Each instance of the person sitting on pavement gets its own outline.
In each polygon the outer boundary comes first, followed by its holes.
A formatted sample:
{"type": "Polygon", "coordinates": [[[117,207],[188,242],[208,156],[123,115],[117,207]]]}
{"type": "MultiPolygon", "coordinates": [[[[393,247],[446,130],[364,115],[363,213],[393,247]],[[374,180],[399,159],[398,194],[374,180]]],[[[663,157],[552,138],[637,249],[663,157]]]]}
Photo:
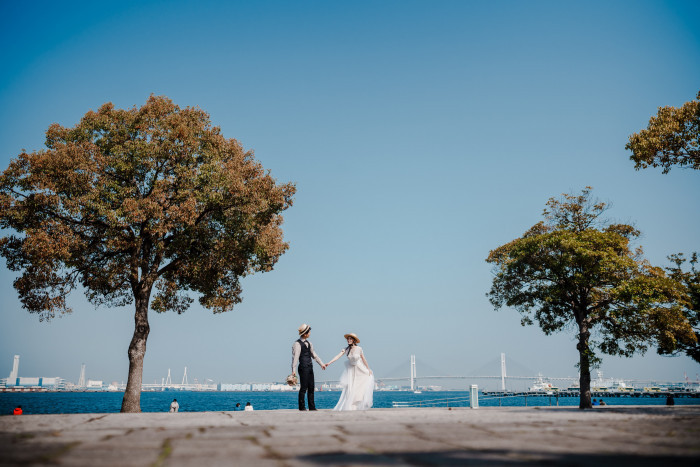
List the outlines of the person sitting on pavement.
{"type": "Polygon", "coordinates": [[[252,411],[254,410],[253,407],[250,402],[247,402],[245,407],[244,411],[252,411]]]}
{"type": "Polygon", "coordinates": [[[170,405],[170,409],[169,412],[172,413],[177,413],[179,410],[179,404],[176,399],[173,399],[173,401],[170,405]]]}
{"type": "Polygon", "coordinates": [[[13,411],[13,415],[21,415],[23,414],[23,410],[21,405],[18,405],[13,411]]]}
{"type": "Polygon", "coordinates": [[[236,405],[234,407],[234,411],[238,411],[242,410],[240,403],[236,403],[236,405]]]}
{"type": "Polygon", "coordinates": [[[598,401],[594,398],[592,401],[592,406],[596,406],[599,405],[598,401]]]}
{"type": "Polygon", "coordinates": [[[601,399],[599,401],[599,405],[602,406],[608,405],[601,399]]]}

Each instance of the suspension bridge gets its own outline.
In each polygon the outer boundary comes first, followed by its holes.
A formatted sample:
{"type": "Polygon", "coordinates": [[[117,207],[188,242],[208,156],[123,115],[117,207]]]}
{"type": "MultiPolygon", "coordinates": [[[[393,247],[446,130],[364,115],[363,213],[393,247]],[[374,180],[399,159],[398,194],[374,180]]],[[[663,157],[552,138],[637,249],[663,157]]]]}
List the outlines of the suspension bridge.
{"type": "MultiPolygon", "coordinates": [[[[400,382],[405,381],[409,383],[409,389],[412,391],[417,390],[419,378],[421,382],[437,380],[500,380],[500,389],[505,392],[508,381],[536,381],[544,378],[541,374],[533,376],[508,376],[506,368],[506,358],[505,353],[501,353],[500,360],[500,375],[477,374],[465,375],[444,375],[432,374],[418,376],[417,372],[415,355],[410,355],[408,376],[390,377],[376,377],[376,381],[380,385],[392,382],[400,382]]],[[[571,383],[578,381],[578,377],[568,376],[564,377],[547,377],[547,380],[558,381],[563,381],[571,383]]]]}
{"type": "MultiPolygon", "coordinates": [[[[401,376],[375,376],[378,387],[387,386],[392,383],[403,382],[408,383],[401,388],[414,391],[419,389],[418,381],[424,388],[427,382],[432,382],[456,380],[463,380],[473,383],[482,381],[486,384],[495,382],[501,392],[526,389],[537,391],[551,389],[578,390],[579,375],[573,376],[545,376],[540,373],[536,374],[531,370],[510,359],[510,364],[523,373],[532,373],[532,375],[508,375],[505,353],[501,353],[499,361],[492,360],[472,374],[456,375],[445,375],[433,369],[433,374],[418,375],[416,355],[410,355],[407,371],[401,376]],[[500,363],[500,374],[489,374],[489,369],[494,368],[497,363],[500,363]],[[520,386],[519,389],[513,386],[520,386]]],[[[591,383],[592,387],[615,389],[620,388],[631,388],[635,386],[659,385],[680,387],[696,389],[700,387],[700,377],[696,377],[696,381],[690,381],[687,376],[681,381],[661,381],[657,379],[634,379],[604,378],[602,372],[598,370],[596,378],[592,378],[591,383]]],[[[337,382],[333,380],[320,381],[327,384],[337,382]]]]}

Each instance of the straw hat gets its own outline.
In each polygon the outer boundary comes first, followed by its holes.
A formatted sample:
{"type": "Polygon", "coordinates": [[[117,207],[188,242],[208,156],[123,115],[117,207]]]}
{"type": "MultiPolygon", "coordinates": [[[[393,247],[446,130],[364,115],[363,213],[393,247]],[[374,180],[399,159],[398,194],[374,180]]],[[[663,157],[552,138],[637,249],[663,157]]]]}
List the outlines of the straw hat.
{"type": "Polygon", "coordinates": [[[312,329],[311,328],[311,327],[304,323],[298,328],[299,336],[302,336],[312,329]]]}
{"type": "Polygon", "coordinates": [[[360,342],[360,340],[356,334],[352,333],[347,333],[349,334],[345,334],[344,336],[346,339],[352,337],[355,341],[356,344],[359,344],[360,342]]]}

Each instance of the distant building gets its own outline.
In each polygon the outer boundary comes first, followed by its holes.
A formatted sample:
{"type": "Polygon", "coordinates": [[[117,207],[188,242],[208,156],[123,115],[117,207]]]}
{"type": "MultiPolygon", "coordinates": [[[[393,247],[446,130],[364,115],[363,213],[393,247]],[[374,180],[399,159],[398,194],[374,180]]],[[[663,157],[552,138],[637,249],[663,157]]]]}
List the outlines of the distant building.
{"type": "Polygon", "coordinates": [[[287,384],[278,383],[274,383],[270,385],[270,389],[268,390],[275,391],[293,391],[298,390],[297,388],[290,386],[287,384]]]}
{"type": "Polygon", "coordinates": [[[377,390],[382,391],[392,391],[407,390],[410,388],[408,387],[401,387],[397,385],[383,385],[379,387],[378,386],[377,390]]]}
{"type": "Polygon", "coordinates": [[[278,383],[236,383],[232,384],[228,383],[220,383],[216,386],[218,391],[235,391],[239,392],[246,391],[294,391],[299,389],[286,384],[278,383]]]}
{"type": "Polygon", "coordinates": [[[103,381],[101,380],[88,380],[87,383],[86,388],[89,389],[95,390],[96,389],[101,390],[103,387],[103,381]]]}
{"type": "Polygon", "coordinates": [[[16,380],[18,376],[18,371],[20,355],[15,355],[14,357],[13,366],[12,370],[7,380],[8,384],[11,383],[14,385],[14,381],[16,380]]]}
{"type": "Polygon", "coordinates": [[[13,381],[5,380],[5,387],[24,388],[35,388],[55,390],[65,388],[65,383],[63,379],[58,377],[18,377],[13,381]]]}
{"type": "Polygon", "coordinates": [[[251,391],[251,384],[241,383],[231,384],[227,383],[221,383],[217,386],[219,391],[251,391]]]}
{"type": "Polygon", "coordinates": [[[19,364],[20,356],[16,354],[14,357],[12,370],[8,378],[3,380],[5,387],[23,389],[27,388],[46,389],[52,390],[63,389],[65,386],[65,381],[59,377],[19,377],[19,364]]]}

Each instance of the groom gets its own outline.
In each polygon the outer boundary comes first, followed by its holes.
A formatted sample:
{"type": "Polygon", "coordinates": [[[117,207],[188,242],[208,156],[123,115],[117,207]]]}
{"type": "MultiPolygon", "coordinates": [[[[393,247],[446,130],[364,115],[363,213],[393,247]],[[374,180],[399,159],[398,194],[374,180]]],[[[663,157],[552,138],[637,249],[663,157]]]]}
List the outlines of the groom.
{"type": "Polygon", "coordinates": [[[300,338],[293,343],[292,352],[293,357],[292,362],[292,374],[296,375],[295,368],[298,362],[298,368],[300,379],[300,388],[298,397],[299,411],[306,411],[304,397],[308,390],[308,406],[310,411],[316,411],[314,400],[314,378],[312,358],[325,370],[326,366],[314,351],[313,346],[308,339],[311,328],[306,324],[302,324],[298,330],[300,338]]]}

